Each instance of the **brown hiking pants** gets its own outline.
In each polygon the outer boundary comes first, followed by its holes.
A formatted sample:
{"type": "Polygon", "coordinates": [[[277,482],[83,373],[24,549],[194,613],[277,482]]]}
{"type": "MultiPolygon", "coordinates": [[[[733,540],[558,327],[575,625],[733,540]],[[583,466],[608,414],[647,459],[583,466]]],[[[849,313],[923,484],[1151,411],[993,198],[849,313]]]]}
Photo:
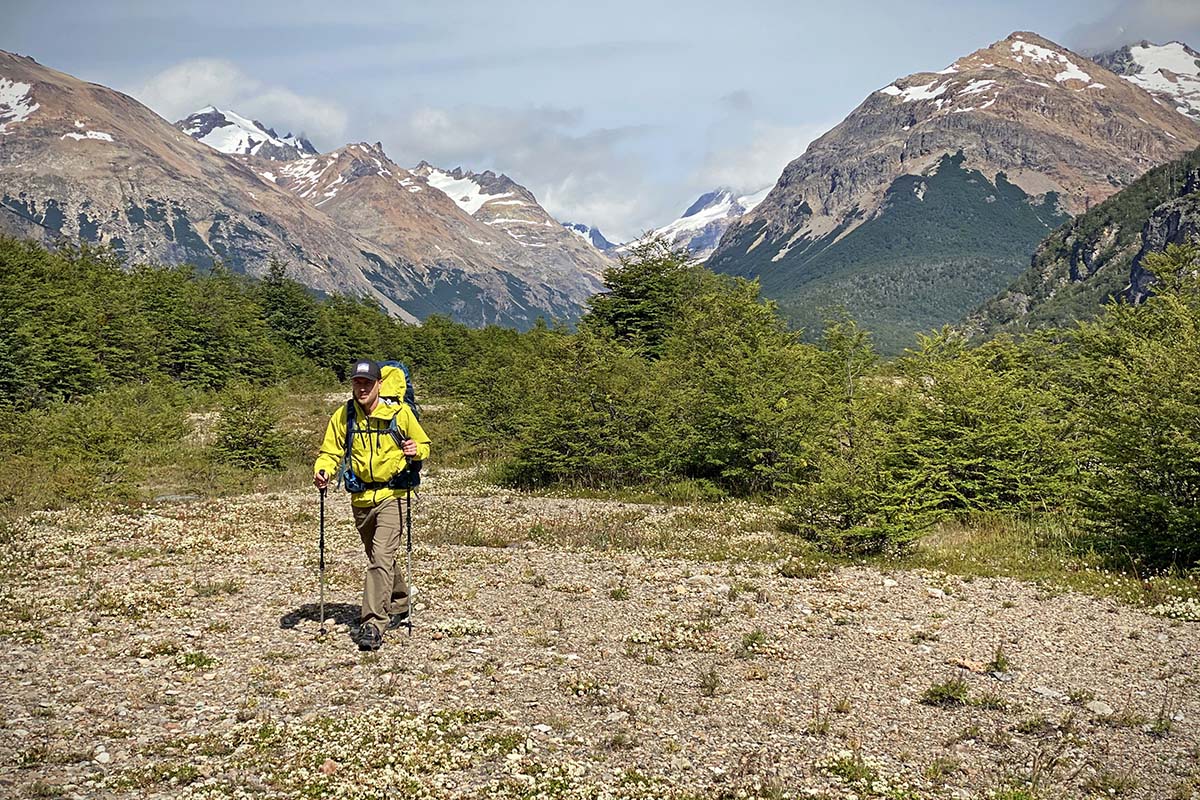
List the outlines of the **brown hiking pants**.
{"type": "Polygon", "coordinates": [[[391,615],[409,611],[409,592],[402,569],[397,569],[396,558],[402,548],[402,511],[399,499],[393,498],[372,507],[353,507],[355,523],[361,537],[369,563],[365,578],[361,617],[361,623],[371,622],[381,633],[387,628],[391,615]]]}

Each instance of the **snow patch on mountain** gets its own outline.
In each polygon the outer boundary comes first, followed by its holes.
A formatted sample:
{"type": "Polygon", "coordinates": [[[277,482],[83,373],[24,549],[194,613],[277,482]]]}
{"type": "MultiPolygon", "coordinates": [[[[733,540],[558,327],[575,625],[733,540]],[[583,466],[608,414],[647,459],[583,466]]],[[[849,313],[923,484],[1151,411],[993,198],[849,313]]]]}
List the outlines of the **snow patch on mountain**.
{"type": "Polygon", "coordinates": [[[981,93],[985,91],[990,87],[996,85],[997,81],[989,79],[983,79],[981,80],[972,80],[959,94],[964,95],[968,95],[981,93]]]}
{"type": "Polygon", "coordinates": [[[83,140],[86,139],[97,140],[110,142],[114,141],[111,134],[104,132],[87,130],[85,134],[81,134],[73,132],[67,133],[59,138],[64,139],[83,140]]]}
{"type": "Polygon", "coordinates": [[[316,189],[325,171],[336,162],[336,156],[302,158],[288,163],[280,168],[282,175],[291,179],[294,183],[292,191],[299,196],[306,199],[310,197],[316,189]]]}
{"type": "Polygon", "coordinates": [[[435,188],[443,192],[468,214],[473,216],[485,204],[489,202],[512,196],[513,192],[507,192],[496,194],[486,194],[483,187],[469,177],[457,178],[441,170],[434,168],[430,168],[426,177],[427,182],[435,188]]]}
{"type": "Polygon", "coordinates": [[[1171,99],[1179,112],[1200,121],[1200,60],[1196,52],[1179,42],[1171,42],[1162,46],[1144,42],[1129,48],[1130,54],[1139,71],[1122,77],[1158,96],[1171,99]]]}
{"type": "Polygon", "coordinates": [[[947,81],[934,88],[937,81],[935,80],[927,84],[910,87],[902,89],[894,84],[887,86],[881,91],[886,94],[900,97],[902,102],[906,103],[937,98],[941,95],[951,86],[951,82],[947,81]]]}
{"type": "Polygon", "coordinates": [[[1054,80],[1060,83],[1070,80],[1077,80],[1085,82],[1091,82],[1091,77],[1069,58],[1064,54],[1036,44],[1022,40],[1018,38],[1011,42],[1011,48],[1014,54],[1014,60],[1019,63],[1024,63],[1025,58],[1029,58],[1031,63],[1038,63],[1043,62],[1062,65],[1062,69],[1054,76],[1054,80]]]}
{"type": "Polygon", "coordinates": [[[279,136],[272,128],[268,128],[257,121],[246,118],[234,112],[209,105],[175,124],[190,136],[218,151],[229,154],[256,155],[282,160],[316,154],[316,149],[305,138],[291,135],[279,136]]]}
{"type": "Polygon", "coordinates": [[[0,134],[6,135],[11,131],[7,131],[8,125],[19,123],[26,120],[41,106],[37,103],[33,102],[29,92],[31,88],[30,84],[13,81],[6,78],[0,77],[0,134]]]}

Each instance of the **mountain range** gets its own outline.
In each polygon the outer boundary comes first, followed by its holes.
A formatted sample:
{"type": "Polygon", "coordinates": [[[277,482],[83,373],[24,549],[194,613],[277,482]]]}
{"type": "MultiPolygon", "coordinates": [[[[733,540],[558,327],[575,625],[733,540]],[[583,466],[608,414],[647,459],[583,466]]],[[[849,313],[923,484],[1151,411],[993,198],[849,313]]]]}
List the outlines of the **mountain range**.
{"type": "MultiPolygon", "coordinates": [[[[814,332],[832,308],[844,307],[872,330],[885,353],[903,348],[915,332],[970,316],[980,330],[1022,329],[1091,308],[1129,283],[1137,297],[1137,256],[1132,237],[1138,225],[1130,209],[1152,203],[1139,176],[1200,146],[1200,55],[1181,43],[1139,43],[1087,59],[1032,33],[1017,32],[940,70],[901,77],[870,95],[847,117],[788,165],[774,186],[746,196],[724,187],[704,193],[674,222],[651,232],[727,273],[755,277],[795,323],[814,332]],[[1091,212],[1115,208],[1106,200],[1127,186],[1112,236],[1119,258],[1095,240],[1091,212]]],[[[66,239],[107,245],[130,262],[190,263],[204,269],[219,262],[251,275],[262,274],[276,258],[313,290],[369,296],[405,320],[445,313],[464,323],[529,327],[540,315],[571,320],[601,286],[601,276],[628,248],[609,241],[592,226],[555,220],[528,189],[506,175],[420,163],[409,169],[394,163],[379,143],[355,142],[321,154],[303,135],[281,134],[262,122],[210,105],[171,125],[125,94],[43,67],[32,60],[0,51],[0,231],[54,243],[66,239]]],[[[1183,188],[1188,168],[1180,167],[1163,179],[1183,188]]],[[[1147,214],[1168,200],[1156,195],[1147,214]]]]}
{"type": "Polygon", "coordinates": [[[857,109],[788,165],[763,202],[732,224],[707,264],[718,271],[760,278],[765,294],[778,300],[785,313],[808,331],[819,330],[829,307],[842,306],[875,332],[882,349],[894,352],[910,342],[913,332],[956,321],[1009,284],[1026,267],[1035,248],[1055,227],[1129,184],[1149,168],[1180,156],[1200,144],[1200,126],[1134,83],[1033,33],[1017,32],[940,70],[902,77],[870,95],[857,109]]]}
{"type": "Polygon", "coordinates": [[[251,275],[263,275],[274,258],[286,263],[292,276],[319,292],[370,296],[397,316],[414,321],[437,312],[474,326],[493,323],[525,328],[541,317],[572,319],[596,290],[609,259],[546,215],[528,191],[501,175],[460,173],[459,181],[477,186],[478,207],[469,210],[429,181],[436,173],[406,170],[392,163],[378,145],[351,144],[322,156],[302,137],[276,135],[270,128],[229,111],[208,107],[173,126],[126,94],[49,69],[26,57],[0,53],[0,232],[56,243],[63,239],[107,245],[130,262],[190,263],[205,269],[218,262],[251,275]]]}

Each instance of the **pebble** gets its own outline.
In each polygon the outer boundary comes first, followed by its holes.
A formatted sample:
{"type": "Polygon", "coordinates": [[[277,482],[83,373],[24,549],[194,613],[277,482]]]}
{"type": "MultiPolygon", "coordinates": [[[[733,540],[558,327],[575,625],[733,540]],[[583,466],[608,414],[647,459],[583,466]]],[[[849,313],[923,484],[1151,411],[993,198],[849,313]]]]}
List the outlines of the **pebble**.
{"type": "Polygon", "coordinates": [[[95,757],[95,761],[100,764],[109,764],[112,760],[112,756],[108,753],[104,751],[99,751],[95,757]]]}
{"type": "Polygon", "coordinates": [[[926,591],[929,597],[935,599],[944,599],[945,593],[942,589],[931,587],[927,587],[926,591]]]}
{"type": "Polygon", "coordinates": [[[1085,708],[1098,716],[1104,717],[1111,716],[1114,712],[1113,707],[1107,703],[1099,700],[1094,700],[1087,703],[1085,708]]]}
{"type": "Polygon", "coordinates": [[[898,582],[890,578],[883,578],[882,583],[883,587],[889,589],[894,588],[898,586],[898,582]]]}

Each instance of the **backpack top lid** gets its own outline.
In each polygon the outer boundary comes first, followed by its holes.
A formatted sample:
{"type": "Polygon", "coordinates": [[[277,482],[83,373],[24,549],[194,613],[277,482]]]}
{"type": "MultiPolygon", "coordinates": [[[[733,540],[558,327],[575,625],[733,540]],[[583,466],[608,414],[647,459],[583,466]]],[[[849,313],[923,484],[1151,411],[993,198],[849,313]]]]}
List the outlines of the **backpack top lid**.
{"type": "Polygon", "coordinates": [[[380,397],[403,398],[408,388],[408,380],[404,370],[399,367],[388,364],[380,364],[382,386],[380,388],[380,397]]]}
{"type": "Polygon", "coordinates": [[[396,361],[384,361],[379,363],[382,376],[382,384],[380,388],[380,396],[405,402],[419,419],[420,414],[408,369],[403,363],[396,361]]]}

